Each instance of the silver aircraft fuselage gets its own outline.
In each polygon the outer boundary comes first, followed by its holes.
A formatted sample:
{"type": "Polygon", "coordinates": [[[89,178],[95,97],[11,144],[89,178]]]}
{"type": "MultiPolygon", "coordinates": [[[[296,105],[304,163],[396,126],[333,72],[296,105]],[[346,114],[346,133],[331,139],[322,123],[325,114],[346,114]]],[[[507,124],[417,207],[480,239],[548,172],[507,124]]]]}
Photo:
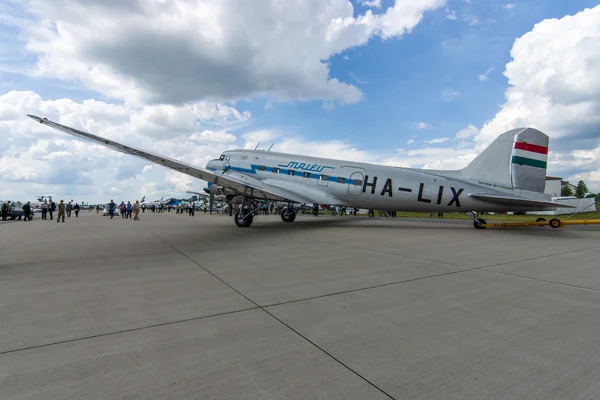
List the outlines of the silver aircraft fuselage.
{"type": "Polygon", "coordinates": [[[462,179],[457,176],[452,176],[454,171],[439,171],[405,168],[306,156],[258,150],[235,150],[224,152],[220,159],[210,161],[205,168],[211,170],[245,174],[266,184],[299,193],[319,204],[326,204],[371,209],[395,211],[460,212],[475,210],[484,212],[491,211],[530,211],[532,207],[502,206],[469,197],[470,193],[487,193],[497,195],[524,196],[549,201],[550,196],[487,182],[462,179]]]}

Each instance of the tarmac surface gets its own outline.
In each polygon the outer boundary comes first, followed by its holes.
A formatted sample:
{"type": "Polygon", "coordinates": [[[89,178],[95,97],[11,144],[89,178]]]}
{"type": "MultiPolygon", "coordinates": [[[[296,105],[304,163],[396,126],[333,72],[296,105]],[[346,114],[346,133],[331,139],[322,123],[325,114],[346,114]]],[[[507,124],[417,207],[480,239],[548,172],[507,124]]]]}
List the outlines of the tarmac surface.
{"type": "Polygon", "coordinates": [[[292,224],[283,223],[277,216],[257,216],[251,228],[237,228],[229,216],[198,213],[194,216],[142,213],[140,222],[106,217],[85,211],[63,223],[39,220],[0,224],[0,399],[391,399],[588,399],[600,397],[600,231],[597,227],[474,229],[468,221],[405,220],[358,217],[301,216],[292,224]]]}

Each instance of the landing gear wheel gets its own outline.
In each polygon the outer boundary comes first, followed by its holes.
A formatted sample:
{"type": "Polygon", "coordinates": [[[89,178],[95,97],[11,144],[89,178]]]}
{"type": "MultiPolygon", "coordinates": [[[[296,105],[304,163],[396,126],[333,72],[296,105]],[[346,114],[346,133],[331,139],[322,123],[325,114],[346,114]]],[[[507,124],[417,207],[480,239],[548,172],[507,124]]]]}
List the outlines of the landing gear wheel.
{"type": "Polygon", "coordinates": [[[253,215],[249,214],[244,217],[242,217],[241,212],[237,211],[234,216],[234,220],[237,226],[240,227],[248,227],[252,224],[253,220],[253,215]]]}
{"type": "Polygon", "coordinates": [[[477,229],[485,229],[485,227],[484,225],[488,223],[483,219],[478,219],[476,223],[475,220],[473,224],[476,230],[477,229]]]}
{"type": "Polygon", "coordinates": [[[284,209],[281,215],[282,220],[285,222],[292,222],[295,220],[296,216],[296,212],[291,208],[288,208],[284,209]]]}
{"type": "Polygon", "coordinates": [[[553,228],[559,228],[561,225],[561,221],[557,219],[554,218],[549,221],[549,226],[553,228]]]}

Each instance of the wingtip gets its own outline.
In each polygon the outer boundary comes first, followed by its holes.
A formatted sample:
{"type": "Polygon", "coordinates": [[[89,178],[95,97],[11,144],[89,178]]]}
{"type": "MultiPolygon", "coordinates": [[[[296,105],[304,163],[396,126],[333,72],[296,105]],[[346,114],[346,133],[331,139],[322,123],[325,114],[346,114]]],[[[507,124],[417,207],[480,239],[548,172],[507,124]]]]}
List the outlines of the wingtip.
{"type": "Polygon", "coordinates": [[[27,114],[28,117],[40,123],[43,123],[48,120],[48,119],[44,117],[44,118],[39,117],[31,114],[27,114]]]}

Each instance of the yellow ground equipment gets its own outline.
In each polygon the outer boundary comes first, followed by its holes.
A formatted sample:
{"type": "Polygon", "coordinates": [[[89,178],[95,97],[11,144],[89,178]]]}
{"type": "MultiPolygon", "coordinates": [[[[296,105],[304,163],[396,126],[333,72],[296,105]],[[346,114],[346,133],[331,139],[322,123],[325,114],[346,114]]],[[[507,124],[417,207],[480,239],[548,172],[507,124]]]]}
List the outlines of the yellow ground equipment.
{"type": "Polygon", "coordinates": [[[585,225],[600,224],[600,219],[580,220],[568,220],[562,221],[556,218],[553,218],[548,221],[543,218],[539,218],[535,221],[525,222],[509,222],[487,223],[481,225],[482,228],[491,227],[495,227],[499,228],[510,227],[537,226],[549,226],[553,228],[565,227],[567,225],[585,225]]]}

